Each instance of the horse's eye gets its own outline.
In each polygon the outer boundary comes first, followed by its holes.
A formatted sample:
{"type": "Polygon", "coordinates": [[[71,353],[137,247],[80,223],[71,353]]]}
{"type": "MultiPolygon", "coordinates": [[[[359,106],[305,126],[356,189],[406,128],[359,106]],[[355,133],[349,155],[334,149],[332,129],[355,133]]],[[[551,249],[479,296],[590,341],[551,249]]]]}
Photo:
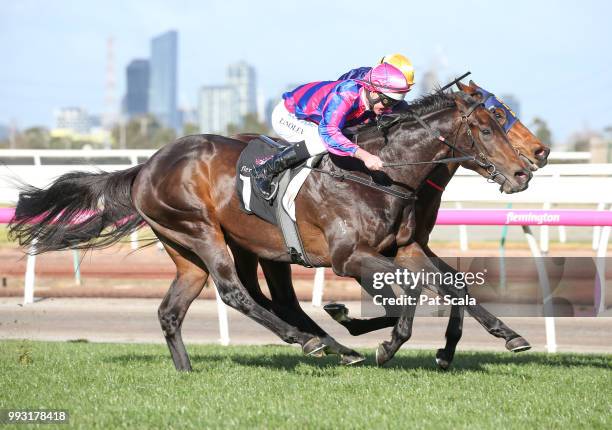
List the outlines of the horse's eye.
{"type": "Polygon", "coordinates": [[[495,118],[498,119],[502,119],[502,115],[497,112],[494,112],[495,118]]]}
{"type": "Polygon", "coordinates": [[[489,135],[491,134],[491,130],[489,129],[482,129],[482,133],[485,135],[489,135]]]}

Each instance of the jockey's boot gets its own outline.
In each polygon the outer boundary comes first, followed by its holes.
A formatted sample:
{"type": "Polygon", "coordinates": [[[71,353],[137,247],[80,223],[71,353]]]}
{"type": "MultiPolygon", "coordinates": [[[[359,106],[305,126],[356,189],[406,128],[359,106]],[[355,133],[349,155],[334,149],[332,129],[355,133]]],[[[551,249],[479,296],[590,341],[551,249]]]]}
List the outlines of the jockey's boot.
{"type": "Polygon", "coordinates": [[[253,166],[251,175],[254,181],[255,187],[261,196],[266,200],[270,200],[275,196],[277,189],[277,185],[273,185],[272,181],[274,177],[288,168],[310,157],[304,141],[302,141],[286,147],[260,165],[253,166]]]}

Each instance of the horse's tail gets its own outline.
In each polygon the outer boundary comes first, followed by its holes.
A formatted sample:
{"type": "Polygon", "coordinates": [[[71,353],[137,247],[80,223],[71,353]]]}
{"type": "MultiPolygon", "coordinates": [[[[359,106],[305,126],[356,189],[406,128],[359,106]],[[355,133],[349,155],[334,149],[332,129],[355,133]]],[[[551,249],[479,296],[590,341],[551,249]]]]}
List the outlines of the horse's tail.
{"type": "Polygon", "coordinates": [[[142,165],[138,165],[125,170],[114,172],[70,172],[61,176],[45,189],[41,189],[28,185],[22,186],[14,217],[9,224],[9,239],[18,241],[21,246],[34,244],[30,251],[37,254],[53,250],[74,249],[92,249],[108,247],[142,226],[143,221],[136,211],[131,198],[131,186],[142,165]]]}

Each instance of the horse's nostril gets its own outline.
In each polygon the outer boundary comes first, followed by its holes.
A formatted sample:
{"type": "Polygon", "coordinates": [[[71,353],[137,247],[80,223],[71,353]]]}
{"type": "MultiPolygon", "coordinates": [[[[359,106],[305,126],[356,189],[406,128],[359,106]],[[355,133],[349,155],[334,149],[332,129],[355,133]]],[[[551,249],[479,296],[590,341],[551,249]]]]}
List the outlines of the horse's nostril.
{"type": "Polygon", "coordinates": [[[546,149],[542,148],[543,149],[536,150],[534,154],[537,159],[542,160],[546,158],[548,154],[546,149]]]}
{"type": "Polygon", "coordinates": [[[521,183],[528,181],[530,174],[524,171],[516,171],[514,175],[518,182],[521,183]]]}

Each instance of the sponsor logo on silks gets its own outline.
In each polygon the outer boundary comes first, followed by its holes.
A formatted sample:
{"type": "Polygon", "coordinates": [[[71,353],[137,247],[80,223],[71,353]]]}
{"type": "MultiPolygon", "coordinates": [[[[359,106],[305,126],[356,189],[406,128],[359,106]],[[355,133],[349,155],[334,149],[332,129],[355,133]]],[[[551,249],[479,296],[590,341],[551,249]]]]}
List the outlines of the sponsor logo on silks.
{"type": "Polygon", "coordinates": [[[273,155],[271,155],[266,157],[260,158],[256,158],[255,161],[255,165],[259,166],[260,165],[264,164],[265,162],[273,157],[273,155]]]}
{"type": "Polygon", "coordinates": [[[506,119],[506,123],[502,127],[506,133],[507,133],[518,120],[516,115],[511,108],[502,101],[497,98],[494,94],[487,91],[480,87],[477,87],[480,94],[482,94],[485,108],[489,110],[493,110],[497,108],[502,109],[505,113],[506,119]]]}

